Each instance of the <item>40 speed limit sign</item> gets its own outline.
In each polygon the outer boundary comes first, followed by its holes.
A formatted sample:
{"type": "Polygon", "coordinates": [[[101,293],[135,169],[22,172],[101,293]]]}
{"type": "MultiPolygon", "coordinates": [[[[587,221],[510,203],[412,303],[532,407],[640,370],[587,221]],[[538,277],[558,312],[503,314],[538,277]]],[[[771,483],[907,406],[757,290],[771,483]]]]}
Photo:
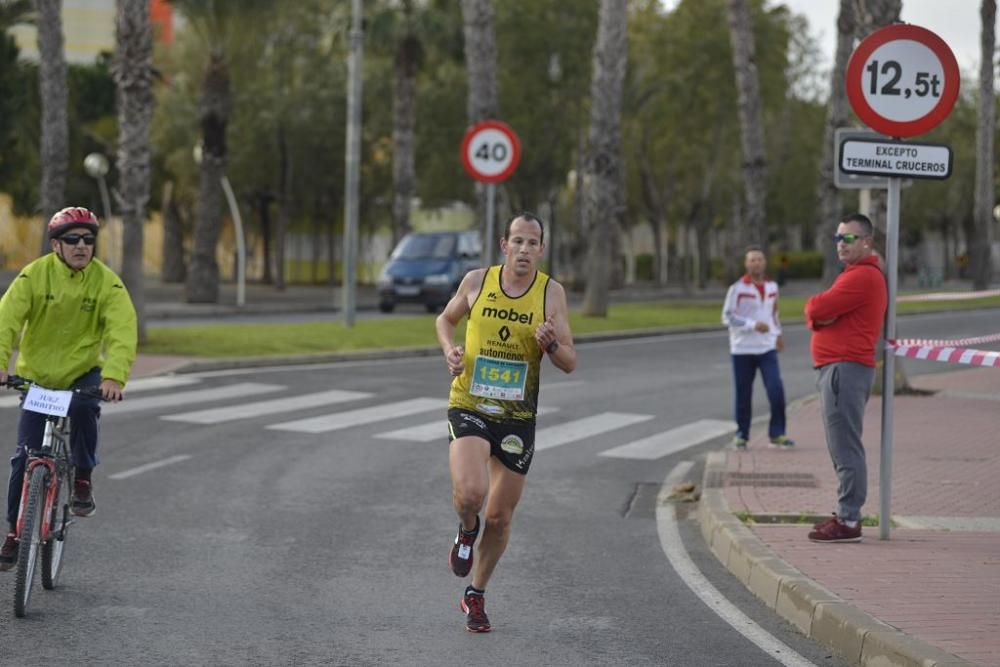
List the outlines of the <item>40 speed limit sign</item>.
{"type": "Polygon", "coordinates": [[[486,120],[478,123],[469,128],[464,136],[461,147],[461,157],[464,168],[474,179],[486,183],[495,183],[504,181],[512,175],[519,163],[521,151],[520,142],[515,132],[504,122],[493,120],[486,120]]]}
{"type": "Polygon", "coordinates": [[[851,55],[845,75],[846,90],[851,106],[860,119],[873,130],[896,138],[915,136],[929,131],[945,119],[955,104],[959,92],[960,74],[953,52],[939,36],[929,30],[915,25],[897,24],[876,31],[863,40],[851,55]]]}

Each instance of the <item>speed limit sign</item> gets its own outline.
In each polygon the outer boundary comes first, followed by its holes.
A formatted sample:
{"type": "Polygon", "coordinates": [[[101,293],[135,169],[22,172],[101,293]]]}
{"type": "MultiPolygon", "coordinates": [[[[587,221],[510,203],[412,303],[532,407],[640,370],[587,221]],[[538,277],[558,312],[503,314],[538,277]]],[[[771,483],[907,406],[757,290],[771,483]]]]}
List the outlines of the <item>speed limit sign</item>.
{"type": "Polygon", "coordinates": [[[501,121],[487,120],[474,125],[466,132],[461,145],[461,157],[465,170],[476,180],[486,183],[495,183],[504,181],[512,175],[519,163],[521,150],[520,142],[517,136],[509,126],[501,121]]]}
{"type": "Polygon", "coordinates": [[[960,78],[958,66],[952,51],[940,37],[929,30],[915,25],[897,24],[880,29],[865,38],[854,51],[848,63],[845,78],[846,91],[853,110],[864,123],[874,130],[893,137],[910,137],[930,131],[947,117],[958,98],[960,78]]]}

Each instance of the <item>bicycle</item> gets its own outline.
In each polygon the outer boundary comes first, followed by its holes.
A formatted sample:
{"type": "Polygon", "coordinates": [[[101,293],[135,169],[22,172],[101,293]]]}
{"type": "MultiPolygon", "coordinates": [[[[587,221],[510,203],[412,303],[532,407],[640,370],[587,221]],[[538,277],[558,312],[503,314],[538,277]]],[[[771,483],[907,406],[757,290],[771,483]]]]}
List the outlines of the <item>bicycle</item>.
{"type": "Polygon", "coordinates": [[[20,508],[14,532],[20,544],[16,564],[14,611],[17,617],[25,617],[32,591],[36,566],[40,560],[42,587],[47,590],[55,589],[62,567],[64,551],[69,527],[73,522],[71,511],[74,468],[70,456],[70,427],[69,408],[74,395],[101,396],[98,386],[68,390],[54,390],[42,387],[25,378],[11,375],[4,384],[22,393],[22,409],[46,415],[43,439],[38,449],[29,449],[22,489],[20,508]]]}

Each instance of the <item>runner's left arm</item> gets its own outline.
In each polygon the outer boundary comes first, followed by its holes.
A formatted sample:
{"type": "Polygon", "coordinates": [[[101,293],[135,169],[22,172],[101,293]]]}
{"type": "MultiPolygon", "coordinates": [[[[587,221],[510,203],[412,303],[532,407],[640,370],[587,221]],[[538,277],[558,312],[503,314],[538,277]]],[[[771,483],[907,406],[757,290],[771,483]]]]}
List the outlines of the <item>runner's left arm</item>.
{"type": "Polygon", "coordinates": [[[546,289],[546,320],[536,329],[535,336],[540,348],[547,352],[553,364],[566,373],[571,373],[576,367],[576,352],[569,323],[567,302],[564,288],[560,283],[550,279],[546,289]]]}

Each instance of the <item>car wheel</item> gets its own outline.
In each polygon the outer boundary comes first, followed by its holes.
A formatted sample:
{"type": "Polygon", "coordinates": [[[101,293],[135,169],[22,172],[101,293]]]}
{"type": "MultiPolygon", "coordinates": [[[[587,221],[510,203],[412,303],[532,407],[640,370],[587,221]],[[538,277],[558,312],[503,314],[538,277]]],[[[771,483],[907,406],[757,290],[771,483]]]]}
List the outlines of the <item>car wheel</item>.
{"type": "Polygon", "coordinates": [[[395,305],[392,301],[381,301],[378,306],[380,311],[384,313],[389,313],[393,312],[395,305]]]}

